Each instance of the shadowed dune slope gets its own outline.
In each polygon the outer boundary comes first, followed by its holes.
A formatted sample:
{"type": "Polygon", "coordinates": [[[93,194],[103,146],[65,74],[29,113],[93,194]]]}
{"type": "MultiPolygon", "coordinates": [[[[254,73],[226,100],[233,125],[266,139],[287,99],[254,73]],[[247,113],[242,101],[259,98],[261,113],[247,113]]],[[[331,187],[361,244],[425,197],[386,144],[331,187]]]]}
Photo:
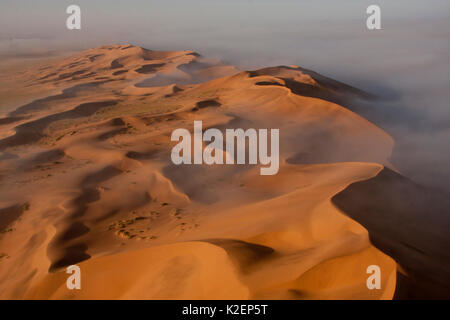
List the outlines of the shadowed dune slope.
{"type": "Polygon", "coordinates": [[[332,198],[333,203],[347,215],[360,223],[369,231],[371,242],[378,248],[395,259],[400,266],[397,285],[396,298],[401,299],[448,299],[450,294],[450,200],[448,196],[437,191],[422,187],[393,171],[385,168],[375,177],[365,181],[356,182],[332,198]]]}

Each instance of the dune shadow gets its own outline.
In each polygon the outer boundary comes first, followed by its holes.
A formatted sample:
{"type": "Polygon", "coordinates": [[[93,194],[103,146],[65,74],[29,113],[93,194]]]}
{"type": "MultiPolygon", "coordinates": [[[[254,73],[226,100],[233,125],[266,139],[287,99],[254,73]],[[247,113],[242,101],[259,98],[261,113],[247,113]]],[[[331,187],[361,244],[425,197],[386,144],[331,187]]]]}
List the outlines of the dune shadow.
{"type": "Polygon", "coordinates": [[[86,253],[88,247],[85,243],[81,243],[65,248],[63,254],[52,262],[49,268],[49,272],[56,272],[61,268],[81,262],[86,260],[92,257],[86,253]]]}
{"type": "Polygon", "coordinates": [[[55,101],[72,98],[77,96],[81,91],[91,90],[108,81],[99,81],[97,82],[92,82],[80,84],[71,87],[63,90],[61,94],[54,95],[39,99],[33,101],[18,108],[14,111],[9,114],[10,117],[19,117],[28,114],[32,112],[43,110],[47,108],[49,103],[55,101]]]}
{"type": "Polygon", "coordinates": [[[165,63],[156,63],[154,64],[149,64],[143,65],[137,69],[135,69],[135,72],[143,74],[149,74],[157,72],[158,70],[159,69],[165,65],[165,63]]]}
{"type": "Polygon", "coordinates": [[[389,169],[385,168],[375,177],[365,181],[354,183],[332,198],[332,202],[347,215],[364,226],[369,232],[371,242],[378,248],[396,260],[404,271],[398,274],[397,288],[395,297],[399,299],[450,299],[450,199],[447,195],[435,190],[422,187],[389,169]]]}
{"type": "Polygon", "coordinates": [[[26,117],[7,117],[3,118],[0,118],[0,125],[5,125],[20,121],[24,119],[26,119],[26,117]]]}
{"type": "Polygon", "coordinates": [[[274,86],[282,86],[287,88],[294,94],[302,96],[317,98],[341,105],[345,106],[351,110],[355,107],[355,99],[368,100],[375,99],[375,96],[338,81],[328,78],[310,70],[298,67],[294,68],[295,67],[280,66],[282,67],[271,67],[249,72],[249,77],[256,77],[260,76],[271,75],[279,79],[283,80],[284,84],[270,81],[263,81],[255,83],[256,85],[263,86],[273,85],[274,86]],[[312,77],[316,83],[316,85],[300,82],[291,78],[276,76],[280,68],[296,71],[299,71],[312,77]]]}
{"type": "Polygon", "coordinates": [[[204,100],[197,102],[195,107],[191,110],[194,111],[198,111],[198,110],[210,107],[219,107],[223,105],[216,99],[207,99],[209,100],[204,100]]]}
{"type": "Polygon", "coordinates": [[[0,233],[5,232],[7,227],[9,226],[15,221],[20,218],[20,217],[28,208],[28,204],[17,204],[12,206],[0,209],[0,233]]]}
{"type": "Polygon", "coordinates": [[[248,272],[251,267],[269,258],[273,257],[275,250],[269,247],[261,245],[233,239],[207,239],[202,241],[218,246],[224,249],[227,253],[243,272],[248,272]]]}
{"type": "Polygon", "coordinates": [[[61,120],[73,119],[91,116],[101,109],[107,107],[116,105],[119,100],[108,100],[106,101],[101,101],[84,103],[79,105],[73,109],[51,115],[19,125],[15,128],[16,132],[13,136],[0,140],[0,149],[4,149],[8,147],[16,146],[33,143],[39,141],[44,135],[44,130],[53,122],[61,120]]]}
{"type": "MultiPolygon", "coordinates": [[[[73,210],[71,214],[63,218],[62,222],[63,226],[58,228],[57,232],[51,241],[48,247],[52,262],[48,272],[53,272],[63,267],[89,259],[90,255],[86,253],[88,246],[84,236],[90,232],[90,228],[85,223],[87,219],[81,220],[88,209],[90,204],[100,200],[100,193],[97,187],[99,184],[110,179],[122,173],[122,171],[112,166],[107,166],[102,169],[87,175],[80,183],[82,190],[81,194],[74,198],[71,202],[73,210]]],[[[107,214],[114,214],[116,210],[107,212],[107,214]]]]}

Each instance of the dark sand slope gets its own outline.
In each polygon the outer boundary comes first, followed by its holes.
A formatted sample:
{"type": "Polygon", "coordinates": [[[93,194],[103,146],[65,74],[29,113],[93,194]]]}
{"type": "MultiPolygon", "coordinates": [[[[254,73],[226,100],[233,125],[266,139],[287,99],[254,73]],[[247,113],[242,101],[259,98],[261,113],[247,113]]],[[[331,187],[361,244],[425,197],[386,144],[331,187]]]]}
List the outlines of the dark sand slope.
{"type": "Polygon", "coordinates": [[[350,217],[363,225],[369,232],[371,242],[378,248],[396,260],[399,266],[397,274],[397,285],[395,299],[450,299],[450,201],[449,197],[436,191],[419,186],[408,179],[386,168],[375,177],[365,181],[353,183],[346,189],[332,198],[334,204],[350,217]]]}

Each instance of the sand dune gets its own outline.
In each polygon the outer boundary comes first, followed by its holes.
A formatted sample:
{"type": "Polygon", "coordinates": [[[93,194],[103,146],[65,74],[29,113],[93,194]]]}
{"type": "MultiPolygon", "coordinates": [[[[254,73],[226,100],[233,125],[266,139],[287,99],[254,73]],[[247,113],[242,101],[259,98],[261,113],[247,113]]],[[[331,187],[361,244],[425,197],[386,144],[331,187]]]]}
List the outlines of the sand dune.
{"type": "Polygon", "coordinates": [[[152,51],[129,45],[115,45],[96,48],[72,56],[45,61],[41,66],[10,74],[9,87],[26,86],[32,91],[42,90],[46,95],[0,110],[0,182],[0,252],[4,254],[0,261],[0,298],[65,299],[135,298],[140,299],[392,299],[396,285],[396,263],[381,246],[373,247],[368,233],[372,228],[335,201],[355,184],[376,179],[386,170],[394,143],[388,134],[351,110],[355,99],[369,99],[370,95],[300,67],[282,66],[252,71],[240,71],[219,61],[209,60],[192,51],[168,52],[152,51]],[[174,165],[170,159],[170,134],[176,127],[192,130],[193,120],[202,120],[204,128],[280,128],[280,170],[276,176],[260,176],[258,166],[174,165]],[[78,264],[82,271],[83,290],[69,291],[65,286],[65,266],[78,264]],[[368,290],[366,267],[379,264],[382,274],[382,290],[368,290]]]}

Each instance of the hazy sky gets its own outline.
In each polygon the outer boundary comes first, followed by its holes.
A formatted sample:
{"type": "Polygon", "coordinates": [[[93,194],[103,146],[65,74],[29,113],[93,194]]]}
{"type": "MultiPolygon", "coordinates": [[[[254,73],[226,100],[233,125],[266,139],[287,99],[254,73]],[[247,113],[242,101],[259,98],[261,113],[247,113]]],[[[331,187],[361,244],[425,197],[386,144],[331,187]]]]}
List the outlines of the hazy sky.
{"type": "Polygon", "coordinates": [[[383,128],[395,136],[406,171],[422,182],[433,184],[448,184],[450,177],[450,0],[210,0],[53,0],[0,0],[0,53],[67,48],[79,49],[113,43],[130,43],[152,49],[192,49],[204,55],[221,58],[242,68],[250,69],[264,66],[296,64],[391,99],[375,107],[383,115],[383,128]],[[66,9],[69,4],[78,4],[82,11],[82,31],[70,31],[65,28],[66,9]],[[366,8],[371,4],[378,4],[382,11],[382,31],[369,31],[366,27],[366,8]]]}
{"type": "Polygon", "coordinates": [[[343,80],[352,82],[353,78],[362,79],[367,83],[379,81],[376,76],[367,76],[372,71],[379,71],[383,64],[386,69],[393,67],[402,68],[397,59],[401,57],[407,67],[418,60],[422,63],[428,63],[438,56],[449,52],[450,0],[244,0],[69,0],[0,0],[0,53],[11,47],[10,36],[23,39],[15,41],[14,49],[44,48],[55,49],[62,46],[75,48],[96,46],[109,43],[132,43],[154,49],[192,49],[206,55],[214,55],[247,68],[253,68],[269,64],[297,64],[335,75],[345,76],[343,80]],[[366,28],[365,23],[367,6],[374,3],[381,6],[383,31],[370,32],[366,28]],[[65,28],[66,9],[69,4],[78,4],[82,11],[82,30],[70,31],[65,28]],[[347,68],[356,64],[359,68],[347,68]]]}

